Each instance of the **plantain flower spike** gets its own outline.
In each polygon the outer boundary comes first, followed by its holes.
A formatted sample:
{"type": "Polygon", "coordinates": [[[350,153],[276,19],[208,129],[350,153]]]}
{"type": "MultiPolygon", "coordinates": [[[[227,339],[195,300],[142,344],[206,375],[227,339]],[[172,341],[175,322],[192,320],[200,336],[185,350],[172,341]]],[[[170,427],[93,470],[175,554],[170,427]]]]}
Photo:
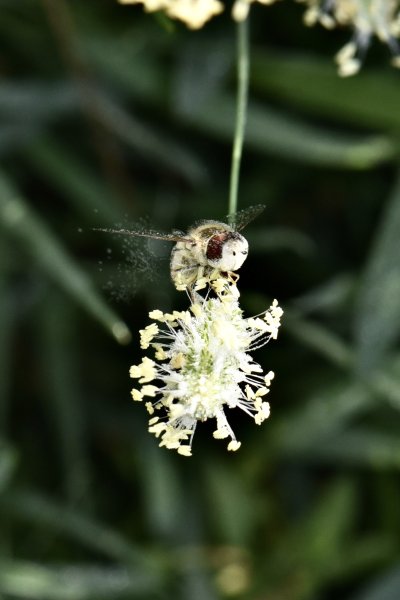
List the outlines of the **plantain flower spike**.
{"type": "Polygon", "coordinates": [[[215,418],[216,426],[213,436],[217,439],[229,438],[228,450],[235,451],[241,446],[230,426],[226,414],[230,409],[238,408],[254,419],[259,426],[269,415],[270,408],[265,399],[275,374],[270,370],[265,376],[260,365],[254,361],[250,353],[277,337],[283,312],[275,299],[270,308],[260,315],[252,318],[244,318],[238,302],[239,293],[235,285],[224,279],[217,279],[212,284],[214,298],[209,291],[204,298],[196,292],[192,294],[190,310],[168,314],[157,310],[150,312],[150,317],[154,322],[140,332],[142,349],[153,348],[154,358],[144,357],[140,364],[131,367],[130,376],[140,384],[131,391],[134,401],[143,401],[150,416],[149,431],[160,439],[160,446],[175,450],[182,455],[190,457],[193,437],[198,422],[215,418]]]}

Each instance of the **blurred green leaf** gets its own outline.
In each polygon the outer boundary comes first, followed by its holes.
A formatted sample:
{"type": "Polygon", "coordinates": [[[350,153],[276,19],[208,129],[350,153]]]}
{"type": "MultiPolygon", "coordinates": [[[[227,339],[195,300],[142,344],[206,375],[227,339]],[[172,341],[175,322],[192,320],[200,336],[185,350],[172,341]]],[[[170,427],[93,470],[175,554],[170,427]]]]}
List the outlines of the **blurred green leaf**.
{"type": "Polygon", "coordinates": [[[359,542],[351,542],[351,534],[356,516],[357,504],[356,486],[348,479],[337,479],[317,500],[311,512],[304,517],[298,526],[291,526],[286,536],[281,539],[276,553],[267,567],[270,574],[270,583],[276,581],[276,574],[280,572],[283,585],[276,583],[270,591],[271,597],[287,597],[299,599],[314,598],[317,590],[339,576],[347,576],[355,571],[367,570],[386,559],[393,549],[393,545],[387,537],[365,537],[359,542]]]}
{"type": "Polygon", "coordinates": [[[348,304],[354,292],[356,283],[355,278],[351,273],[342,273],[319,286],[317,288],[311,289],[301,296],[295,299],[293,303],[296,310],[300,311],[301,315],[317,311],[320,312],[333,313],[342,306],[348,304]]]}
{"type": "Polygon", "coordinates": [[[200,557],[198,552],[193,552],[191,548],[183,548],[179,564],[180,586],[179,584],[180,597],[184,600],[187,598],[196,598],[196,600],[219,600],[219,596],[216,591],[214,585],[206,567],[200,557]]]}
{"type": "Polygon", "coordinates": [[[368,576],[372,570],[381,567],[389,562],[396,553],[397,549],[396,539],[393,535],[377,534],[366,534],[355,541],[349,542],[345,540],[344,547],[330,563],[328,580],[333,583],[338,580],[350,580],[362,576],[368,576]]]}
{"type": "Polygon", "coordinates": [[[45,385],[44,390],[52,413],[55,426],[55,434],[58,438],[63,472],[64,472],[66,496],[73,504],[85,503],[90,487],[89,467],[87,453],[87,433],[84,426],[84,397],[78,381],[80,361],[80,340],[74,308],[58,291],[49,293],[41,306],[37,332],[38,348],[45,385]]]}
{"type": "Polygon", "coordinates": [[[10,247],[3,238],[0,242],[0,436],[6,436],[9,432],[9,421],[10,395],[12,363],[12,357],[13,339],[15,335],[16,322],[17,318],[15,304],[15,297],[12,289],[10,285],[11,271],[9,263],[10,247]]]}
{"type": "MultiPolygon", "coordinates": [[[[393,374],[388,368],[383,368],[373,374],[373,375],[368,381],[370,385],[377,393],[382,395],[389,402],[391,406],[397,410],[400,410],[400,374],[393,374]]],[[[391,361],[388,361],[389,365],[391,361]]]]}
{"type": "Polygon", "coordinates": [[[21,123],[13,124],[5,123],[7,124],[1,124],[0,135],[0,155],[6,156],[11,152],[21,147],[25,147],[38,133],[37,127],[21,123]]]}
{"type": "Polygon", "coordinates": [[[149,437],[146,432],[146,436],[142,441],[143,451],[137,459],[141,486],[141,491],[144,501],[144,513],[147,520],[149,529],[153,535],[171,542],[178,537],[182,526],[182,514],[185,509],[185,492],[183,483],[179,477],[174,465],[173,457],[165,453],[160,452],[160,448],[149,437]]]}
{"type": "Polygon", "coordinates": [[[0,136],[0,154],[4,155],[18,148],[24,147],[33,141],[39,133],[53,121],[76,111],[79,106],[79,99],[75,89],[68,83],[61,82],[49,85],[32,81],[25,81],[17,83],[4,80],[0,89],[0,121],[1,125],[0,136]]]}
{"type": "MultiPolygon", "coordinates": [[[[308,123],[289,114],[251,101],[249,108],[245,143],[248,148],[267,155],[271,154],[293,160],[321,166],[338,167],[349,169],[367,169],[392,159],[398,154],[397,144],[385,136],[372,136],[364,137],[339,133],[308,123]]],[[[219,91],[217,85],[211,97],[207,94],[198,95],[195,104],[187,101],[187,95],[183,90],[179,91],[179,82],[175,82],[178,88],[170,101],[176,121],[193,127],[202,133],[228,141],[232,141],[235,118],[235,97],[219,91]]],[[[121,49],[121,56],[118,66],[116,57],[104,57],[104,52],[97,51],[94,57],[99,66],[112,78],[117,79],[122,88],[142,100],[150,101],[155,105],[160,105],[165,95],[162,76],[163,70],[162,63],[150,65],[149,69],[151,85],[147,87],[143,69],[139,67],[138,78],[135,77],[136,70],[131,66],[140,60],[139,53],[128,62],[121,49]],[[156,73],[158,68],[158,80],[156,73]]]]}
{"type": "Polygon", "coordinates": [[[142,118],[134,118],[132,107],[129,112],[110,98],[100,94],[97,98],[98,114],[102,125],[123,141],[133,148],[138,154],[154,164],[159,164],[182,176],[194,185],[203,184],[207,178],[207,172],[205,166],[189,147],[164,133],[159,126],[156,130],[142,118]]]}
{"type": "Polygon", "coordinates": [[[366,375],[374,369],[383,365],[386,355],[398,338],[400,330],[400,229],[400,178],[399,176],[386,206],[373,242],[358,293],[355,310],[356,369],[359,373],[366,375]]]}
{"type": "Polygon", "coordinates": [[[120,320],[106,304],[99,294],[94,288],[90,280],[77,264],[70,258],[58,240],[36,214],[32,210],[21,196],[9,178],[1,171],[0,176],[0,224],[7,232],[18,240],[29,254],[36,259],[41,266],[65,291],[73,296],[91,315],[99,320],[107,330],[120,343],[127,343],[130,339],[130,333],[125,323],[120,320]]]}
{"type": "Polygon", "coordinates": [[[174,38],[159,29],[146,26],[143,20],[138,27],[133,20],[128,22],[123,36],[110,35],[109,30],[101,31],[100,35],[92,30],[80,39],[86,55],[104,79],[112,83],[113,87],[120,92],[131,94],[138,100],[155,105],[165,102],[168,92],[168,71],[160,65],[160,60],[164,55],[174,38]]]}
{"type": "Polygon", "coordinates": [[[209,508],[214,526],[214,530],[218,533],[223,542],[229,544],[246,545],[254,531],[254,527],[257,514],[255,498],[250,487],[246,488],[244,479],[238,476],[237,469],[232,465],[222,464],[215,460],[208,464],[205,472],[207,489],[206,496],[210,501],[209,508]]]}
{"type": "Polygon", "coordinates": [[[302,402],[298,409],[275,425],[273,436],[278,449],[285,454],[295,456],[306,452],[309,458],[318,457],[326,444],[334,444],[338,437],[347,427],[354,418],[364,415],[376,404],[372,391],[360,382],[347,381],[343,379],[330,381],[326,379],[323,386],[310,393],[306,403],[302,402]]]}
{"type": "Polygon", "coordinates": [[[298,540],[303,548],[305,562],[310,562],[317,566],[317,578],[324,571],[329,571],[332,560],[342,553],[342,544],[353,524],[356,512],[356,487],[350,480],[337,480],[337,481],[319,497],[318,504],[306,520],[299,533],[299,538],[303,538],[304,546],[301,539],[298,540]]]}
{"type": "Polygon", "coordinates": [[[99,219],[110,225],[114,225],[121,220],[123,212],[122,207],[116,204],[114,197],[103,182],[99,180],[98,175],[87,166],[63,144],[48,136],[37,139],[25,149],[25,155],[38,173],[46,180],[52,183],[59,193],[64,197],[67,202],[73,206],[78,213],[85,216],[89,221],[97,223],[99,219]]]}
{"type": "MultiPolygon", "coordinates": [[[[107,127],[112,133],[132,147],[140,156],[164,166],[180,174],[195,185],[206,180],[206,169],[190,148],[161,132],[160,129],[155,130],[150,123],[146,124],[143,119],[136,119],[130,110],[129,113],[104,93],[96,92],[96,111],[93,110],[93,118],[100,119],[102,125],[107,127]]],[[[24,141],[31,138],[40,125],[67,112],[77,112],[80,108],[80,100],[77,90],[70,84],[59,84],[51,87],[34,85],[25,82],[20,84],[7,84],[0,91],[0,117],[3,112],[8,121],[7,128],[2,133],[4,147],[8,147],[12,141],[24,141]],[[16,121],[15,126],[8,123],[13,117],[16,121]],[[25,133],[21,125],[21,121],[26,121],[24,125],[25,133]]],[[[50,166],[54,167],[57,160],[54,156],[50,166]]],[[[38,160],[43,159],[44,147],[38,160]]],[[[2,139],[0,135],[0,151],[2,139]]],[[[51,160],[47,154],[45,158],[51,160]]]]}
{"type": "Polygon", "coordinates": [[[364,590],[351,596],[351,600],[395,600],[399,597],[400,589],[400,567],[397,561],[394,567],[387,570],[384,574],[374,578],[373,580],[368,583],[364,590]]]}
{"type": "MultiPolygon", "coordinates": [[[[326,436],[322,443],[318,444],[318,453],[316,457],[318,461],[327,461],[335,464],[344,463],[342,464],[367,466],[376,469],[400,468],[400,442],[398,435],[389,433],[385,431],[376,431],[371,428],[357,426],[348,430],[336,432],[334,436],[326,436]]],[[[315,456],[315,447],[305,450],[313,456],[315,456]]]]}
{"type": "Polygon", "coordinates": [[[400,132],[400,115],[398,109],[400,101],[400,93],[397,74],[392,68],[385,71],[381,69],[373,71],[368,67],[355,77],[338,78],[336,68],[330,59],[321,59],[314,56],[270,51],[257,50],[252,53],[251,82],[253,89],[286,99],[292,104],[306,108],[313,115],[318,114],[344,120],[353,124],[359,124],[371,128],[384,128],[392,133],[393,129],[400,132]]]}
{"type": "MultiPolygon", "coordinates": [[[[373,136],[363,137],[346,134],[340,134],[331,130],[324,129],[267,106],[250,102],[247,123],[245,143],[249,150],[309,164],[320,166],[361,170],[370,168],[394,158],[397,154],[397,147],[390,139],[383,136],[373,136]]],[[[235,109],[235,102],[232,96],[220,94],[214,96],[212,100],[203,104],[200,110],[194,113],[179,114],[179,118],[188,123],[196,129],[227,141],[232,140],[235,109]]]]}
{"type": "Polygon", "coordinates": [[[4,442],[0,438],[0,494],[4,492],[8,487],[15,470],[17,463],[17,456],[15,450],[10,446],[4,442]]]}
{"type": "MultiPolygon", "coordinates": [[[[40,525],[42,530],[46,529],[66,536],[77,542],[114,560],[128,564],[135,564],[145,570],[153,570],[156,565],[155,559],[151,554],[136,546],[117,532],[97,522],[74,508],[59,505],[39,494],[31,491],[20,491],[4,494],[0,500],[2,509],[15,518],[33,524],[40,525]]],[[[158,574],[154,571],[154,577],[158,574]]]]}
{"type": "Polygon", "coordinates": [[[400,489],[398,478],[393,476],[393,471],[389,469],[383,469],[385,470],[375,471],[373,475],[375,485],[373,491],[374,501],[379,512],[379,527],[380,531],[385,532],[390,535],[395,535],[400,528],[400,513],[398,509],[400,489]]]}
{"type": "Polygon", "coordinates": [[[234,66],[235,58],[235,45],[234,40],[224,36],[210,36],[207,41],[207,52],[204,52],[205,39],[197,38],[188,38],[183,52],[179,54],[172,80],[170,99],[172,106],[177,106],[185,113],[197,112],[199,108],[217,93],[221,92],[234,66]]]}
{"type": "Polygon", "coordinates": [[[274,581],[277,572],[281,572],[283,585],[276,584],[271,592],[271,597],[288,597],[303,600],[315,597],[316,592],[329,582],[348,577],[362,571],[368,572],[373,567],[384,562],[392,554],[394,547],[393,541],[387,536],[364,536],[358,541],[352,541],[352,533],[357,515],[357,505],[358,501],[355,484],[349,479],[339,479],[319,496],[311,512],[304,517],[298,526],[290,527],[287,536],[280,541],[277,552],[267,568],[271,573],[270,580],[274,581]],[[290,596],[285,595],[289,589],[290,596]]]}
{"type": "Polygon", "coordinates": [[[354,359],[352,349],[334,333],[316,322],[304,319],[294,312],[285,309],[285,326],[288,333],[299,341],[305,346],[312,349],[322,356],[326,358],[331,362],[342,368],[349,369],[352,367],[354,359]]]}
{"type": "Polygon", "coordinates": [[[11,562],[0,561],[0,591],[15,598],[24,598],[36,600],[89,600],[121,598],[142,598],[144,594],[154,593],[157,588],[157,581],[147,574],[116,567],[109,567],[102,565],[87,565],[83,566],[74,564],[54,567],[29,562],[15,561],[11,562]]]}
{"type": "Polygon", "coordinates": [[[79,97],[76,89],[70,83],[60,82],[53,84],[38,83],[38,81],[19,81],[18,83],[11,81],[3,80],[0,90],[0,118],[4,117],[8,121],[14,119],[18,125],[22,122],[33,125],[37,122],[47,121],[69,112],[75,111],[79,105],[79,97]]]}

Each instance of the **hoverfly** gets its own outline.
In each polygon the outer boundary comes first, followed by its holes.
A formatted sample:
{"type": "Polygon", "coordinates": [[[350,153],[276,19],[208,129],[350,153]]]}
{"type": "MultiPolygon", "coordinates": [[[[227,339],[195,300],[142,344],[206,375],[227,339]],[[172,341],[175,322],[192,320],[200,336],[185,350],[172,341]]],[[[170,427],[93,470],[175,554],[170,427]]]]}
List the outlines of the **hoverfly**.
{"type": "Polygon", "coordinates": [[[160,233],[151,229],[135,231],[136,230],[120,229],[95,228],[99,231],[130,236],[136,236],[176,242],[171,252],[170,267],[171,278],[177,290],[193,286],[200,278],[209,276],[213,273],[236,281],[238,277],[235,272],[241,267],[248,254],[248,241],[240,234],[241,230],[264,210],[265,205],[255,205],[227,217],[228,223],[212,220],[203,220],[196,223],[185,233],[180,231],[174,231],[170,234],[160,233]]]}

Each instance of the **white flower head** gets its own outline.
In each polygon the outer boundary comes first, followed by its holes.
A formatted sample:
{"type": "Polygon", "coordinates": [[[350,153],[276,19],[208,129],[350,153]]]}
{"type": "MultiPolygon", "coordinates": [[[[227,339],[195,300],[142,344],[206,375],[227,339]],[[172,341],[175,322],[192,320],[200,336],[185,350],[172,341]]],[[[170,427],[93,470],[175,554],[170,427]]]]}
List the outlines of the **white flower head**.
{"type": "Polygon", "coordinates": [[[216,280],[214,287],[215,297],[193,294],[191,310],[166,314],[154,310],[149,315],[164,326],[150,326],[141,332],[141,338],[155,350],[156,361],[145,357],[139,365],[131,367],[129,374],[141,384],[140,390],[132,390],[133,400],[141,401],[145,397],[155,398],[155,402],[146,402],[146,407],[151,416],[149,431],[160,439],[160,446],[177,450],[181,455],[190,456],[193,436],[198,422],[216,419],[215,439],[229,438],[228,450],[235,451],[240,447],[226,417],[226,409],[240,408],[260,425],[269,415],[269,404],[265,401],[273,376],[271,370],[267,375],[263,375],[261,366],[252,359],[250,352],[277,337],[281,317],[283,313],[276,300],[267,311],[254,318],[244,318],[238,303],[237,287],[226,280],[216,280]]]}

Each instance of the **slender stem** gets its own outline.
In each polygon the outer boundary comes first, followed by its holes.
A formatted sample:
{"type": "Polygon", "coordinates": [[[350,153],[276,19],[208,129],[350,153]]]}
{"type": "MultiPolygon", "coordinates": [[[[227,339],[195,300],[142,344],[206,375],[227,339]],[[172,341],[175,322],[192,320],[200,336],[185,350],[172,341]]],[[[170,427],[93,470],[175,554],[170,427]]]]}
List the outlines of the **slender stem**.
{"type": "Polygon", "coordinates": [[[239,177],[244,135],[246,122],[248,92],[249,70],[249,16],[237,24],[237,99],[235,129],[232,156],[230,183],[229,202],[229,214],[234,214],[237,210],[239,177]]]}

